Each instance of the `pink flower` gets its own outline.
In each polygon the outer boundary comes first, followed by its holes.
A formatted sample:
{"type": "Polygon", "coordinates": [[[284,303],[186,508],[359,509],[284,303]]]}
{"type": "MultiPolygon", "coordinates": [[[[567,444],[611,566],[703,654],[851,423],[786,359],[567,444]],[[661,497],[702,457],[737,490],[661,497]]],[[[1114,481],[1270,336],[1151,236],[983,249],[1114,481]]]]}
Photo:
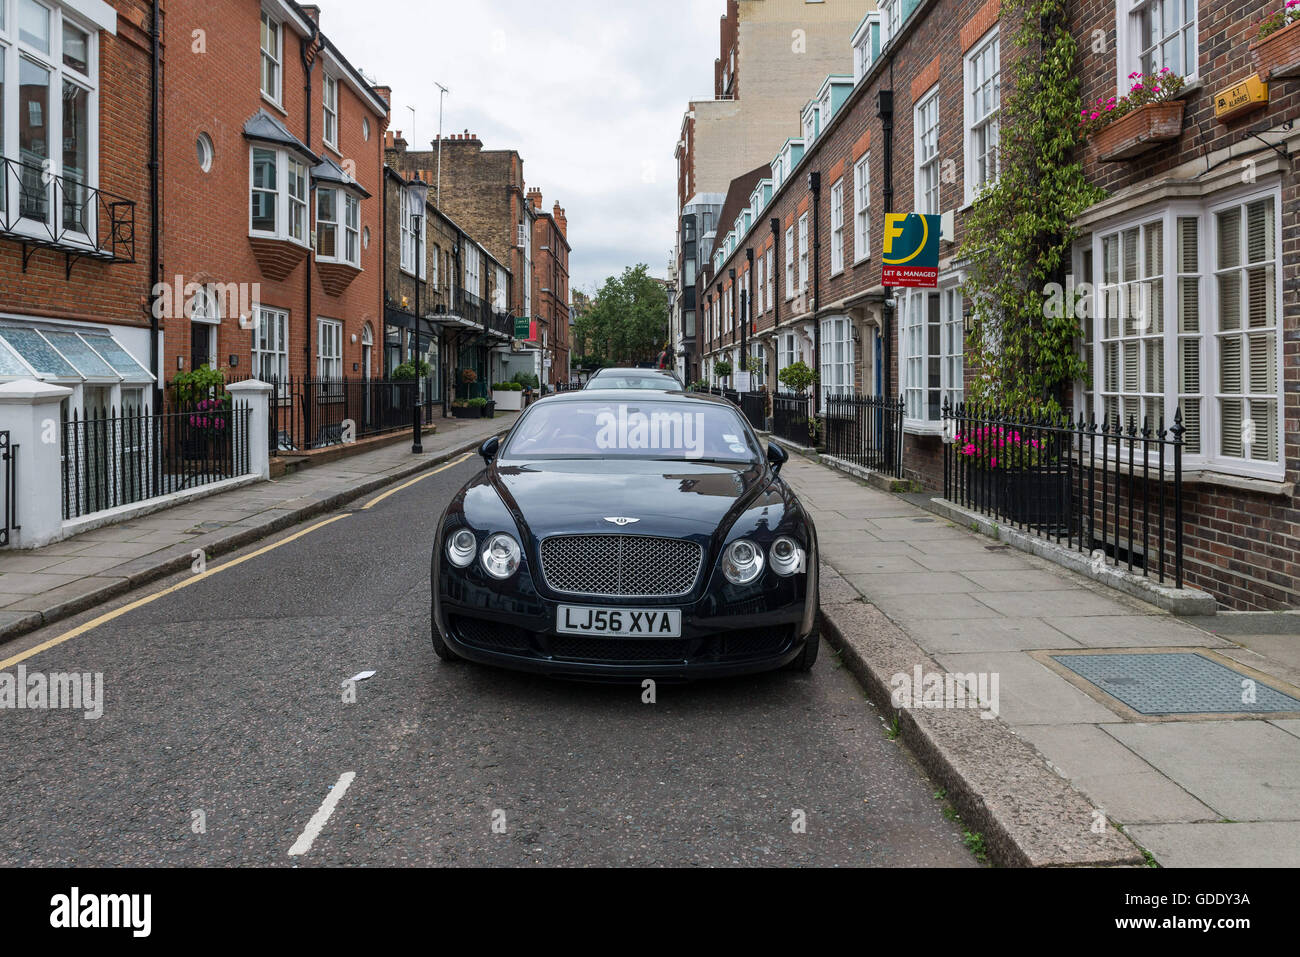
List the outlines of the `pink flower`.
{"type": "Polygon", "coordinates": [[[968,444],[961,449],[963,455],[972,456],[976,454],[976,446],[973,444],[968,444]]]}
{"type": "Polygon", "coordinates": [[[990,459],[990,466],[996,468],[998,460],[995,456],[990,459]]]}
{"type": "Polygon", "coordinates": [[[1092,119],[1096,119],[1101,115],[1097,112],[1093,112],[1090,118],[1092,119]]]}

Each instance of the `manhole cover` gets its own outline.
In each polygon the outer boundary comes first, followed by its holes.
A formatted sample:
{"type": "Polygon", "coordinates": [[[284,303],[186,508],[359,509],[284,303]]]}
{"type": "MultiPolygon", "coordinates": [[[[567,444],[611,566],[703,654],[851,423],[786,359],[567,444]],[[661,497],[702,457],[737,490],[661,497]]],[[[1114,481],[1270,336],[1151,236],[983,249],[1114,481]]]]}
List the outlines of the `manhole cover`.
{"type": "Polygon", "coordinates": [[[1088,681],[1141,715],[1300,712],[1300,700],[1276,690],[1201,654],[1180,653],[1133,653],[1052,655],[1054,661],[1088,681]]]}

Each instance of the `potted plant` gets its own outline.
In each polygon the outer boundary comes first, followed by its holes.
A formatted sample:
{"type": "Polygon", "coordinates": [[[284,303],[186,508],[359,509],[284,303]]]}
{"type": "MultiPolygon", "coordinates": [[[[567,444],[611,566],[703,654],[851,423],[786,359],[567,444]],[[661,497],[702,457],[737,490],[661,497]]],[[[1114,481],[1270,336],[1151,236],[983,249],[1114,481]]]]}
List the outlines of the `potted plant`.
{"type": "Polygon", "coordinates": [[[209,460],[223,457],[227,446],[231,444],[232,426],[231,408],[233,399],[225,390],[224,373],[204,365],[192,371],[178,373],[172,381],[173,397],[178,411],[182,413],[181,443],[183,457],[193,460],[209,460]]]}
{"type": "Polygon", "coordinates": [[[485,411],[488,404],[488,400],[481,397],[477,397],[467,400],[466,404],[468,411],[468,417],[473,418],[479,418],[484,417],[485,411]]]}
{"type": "Polygon", "coordinates": [[[778,380],[794,392],[801,395],[817,381],[817,373],[804,362],[799,360],[781,369],[778,375],[778,380]]]}
{"type": "Polygon", "coordinates": [[[1283,78],[1300,76],[1300,0],[1287,0],[1284,7],[1275,11],[1260,22],[1258,35],[1249,48],[1260,79],[1267,81],[1283,78]]]}
{"type": "Polygon", "coordinates": [[[479,413],[475,410],[471,410],[469,406],[469,400],[461,399],[456,399],[451,402],[450,407],[452,416],[456,418],[463,418],[478,417],[479,413]]]}
{"type": "Polygon", "coordinates": [[[1001,425],[984,422],[969,424],[965,431],[958,431],[953,438],[953,447],[971,504],[976,508],[988,510],[1009,521],[1037,527],[1057,528],[1068,525],[1070,510],[1070,485],[1068,471],[1042,435],[1031,433],[1014,424],[1001,425]]]}
{"type": "Polygon", "coordinates": [[[1102,161],[1115,162],[1128,160],[1179,138],[1181,134],[1185,103],[1178,97],[1185,84],[1183,77],[1164,67],[1160,72],[1151,74],[1132,73],[1128,76],[1132,83],[1129,93],[1122,97],[1098,98],[1093,105],[1080,111],[1079,123],[1083,134],[1088,137],[1102,161]]]}
{"type": "Polygon", "coordinates": [[[724,361],[715,361],[713,368],[714,375],[719,380],[728,379],[732,373],[732,366],[730,362],[724,361]]]}
{"type": "Polygon", "coordinates": [[[507,382],[493,383],[491,393],[495,407],[503,411],[519,411],[522,407],[522,384],[517,382],[507,382]]]}

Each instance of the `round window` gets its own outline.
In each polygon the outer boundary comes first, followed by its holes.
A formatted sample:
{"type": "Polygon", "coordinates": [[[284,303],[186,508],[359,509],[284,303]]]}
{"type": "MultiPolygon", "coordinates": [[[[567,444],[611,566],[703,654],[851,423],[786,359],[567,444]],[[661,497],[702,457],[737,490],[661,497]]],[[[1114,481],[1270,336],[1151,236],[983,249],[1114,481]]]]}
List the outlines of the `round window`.
{"type": "Polygon", "coordinates": [[[207,133],[200,133],[196,142],[196,149],[200,168],[205,172],[209,172],[212,167],[214,156],[214,149],[212,141],[207,133]]]}
{"type": "Polygon", "coordinates": [[[368,118],[363,117],[362,122],[362,131],[364,140],[368,141],[370,137],[370,122],[368,118]]]}
{"type": "Polygon", "coordinates": [[[370,244],[370,232],[369,227],[363,227],[363,247],[368,249],[370,244]]]}

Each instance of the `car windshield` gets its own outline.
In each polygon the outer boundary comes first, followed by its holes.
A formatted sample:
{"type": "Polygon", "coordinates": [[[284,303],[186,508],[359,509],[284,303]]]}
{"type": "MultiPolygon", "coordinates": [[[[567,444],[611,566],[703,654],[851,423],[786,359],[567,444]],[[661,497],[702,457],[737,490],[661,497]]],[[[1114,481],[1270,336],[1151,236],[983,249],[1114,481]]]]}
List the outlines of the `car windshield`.
{"type": "Polygon", "coordinates": [[[670,377],[664,376],[630,376],[604,375],[591,380],[589,387],[594,390],[605,389],[645,389],[663,391],[680,391],[680,385],[670,377]]]}
{"type": "Polygon", "coordinates": [[[706,461],[732,463],[751,463],[760,459],[759,447],[736,410],[721,403],[640,400],[631,398],[627,400],[545,401],[532,405],[512,430],[501,456],[508,458],[620,458],[677,461],[706,461]]]}

